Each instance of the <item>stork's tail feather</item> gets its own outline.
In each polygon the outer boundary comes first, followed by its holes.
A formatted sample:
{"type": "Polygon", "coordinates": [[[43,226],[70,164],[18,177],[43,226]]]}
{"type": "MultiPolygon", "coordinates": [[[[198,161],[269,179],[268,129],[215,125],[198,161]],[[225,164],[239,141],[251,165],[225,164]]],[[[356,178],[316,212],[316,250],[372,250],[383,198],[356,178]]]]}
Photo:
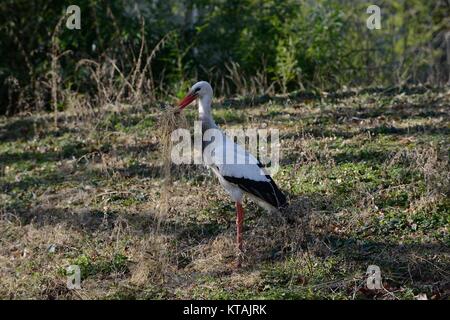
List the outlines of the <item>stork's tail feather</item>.
{"type": "Polygon", "coordinates": [[[275,207],[280,210],[287,207],[288,205],[287,199],[283,192],[278,188],[274,182],[273,183],[274,187],[274,191],[276,200],[276,205],[275,207]]]}

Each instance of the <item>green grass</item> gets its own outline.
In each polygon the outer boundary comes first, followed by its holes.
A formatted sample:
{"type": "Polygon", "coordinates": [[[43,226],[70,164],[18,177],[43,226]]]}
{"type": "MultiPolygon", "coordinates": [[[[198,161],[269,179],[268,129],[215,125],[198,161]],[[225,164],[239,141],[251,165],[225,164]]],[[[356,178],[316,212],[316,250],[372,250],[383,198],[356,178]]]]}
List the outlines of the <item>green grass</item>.
{"type": "MultiPolygon", "coordinates": [[[[127,264],[128,260],[126,256],[121,254],[115,254],[114,256],[107,259],[103,258],[94,258],[85,254],[82,254],[77,257],[68,261],[72,265],[77,265],[80,267],[81,275],[81,279],[84,280],[91,276],[100,275],[108,275],[112,273],[125,273],[129,272],[127,264]]],[[[64,268],[59,271],[64,275],[68,274],[67,273],[64,268]]]]}
{"type": "MultiPolygon", "coordinates": [[[[51,114],[0,118],[0,270],[0,298],[87,299],[91,298],[120,299],[412,299],[423,292],[430,299],[449,299],[450,257],[449,148],[450,95],[447,88],[423,93],[387,94],[364,94],[335,99],[302,100],[301,96],[287,100],[282,97],[251,106],[215,106],[214,115],[222,128],[266,126],[280,130],[282,147],[281,169],[275,177],[278,184],[289,196],[292,207],[285,219],[267,214],[250,201],[246,202],[245,233],[245,261],[242,270],[233,271],[234,253],[234,207],[213,176],[202,168],[193,166],[174,168],[169,214],[159,221],[162,178],[159,160],[161,147],[158,141],[158,108],[118,108],[113,112],[105,110],[92,119],[75,119],[68,111],[61,112],[58,128],[54,128],[51,114]],[[82,271],[82,290],[72,291],[65,288],[66,266],[78,264],[82,271]],[[383,290],[368,290],[365,285],[367,267],[374,264],[382,268],[383,290]]],[[[197,118],[194,108],[186,111],[190,125],[197,118]]]]}

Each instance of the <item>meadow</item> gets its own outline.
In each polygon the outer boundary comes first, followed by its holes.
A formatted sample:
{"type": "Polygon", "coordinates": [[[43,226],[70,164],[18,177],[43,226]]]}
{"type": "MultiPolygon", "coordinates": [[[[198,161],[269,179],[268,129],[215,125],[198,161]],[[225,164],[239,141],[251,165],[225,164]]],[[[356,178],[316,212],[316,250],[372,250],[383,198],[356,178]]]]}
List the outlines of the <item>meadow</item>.
{"type": "MultiPolygon", "coordinates": [[[[448,299],[450,291],[450,203],[449,199],[450,87],[409,86],[348,90],[317,94],[301,91],[248,98],[236,95],[216,100],[213,105],[215,119],[222,128],[276,128],[280,130],[281,152],[281,169],[274,178],[290,200],[290,207],[285,213],[269,214],[247,200],[244,232],[245,260],[241,269],[234,270],[235,211],[233,205],[210,171],[199,165],[172,166],[172,179],[168,213],[161,216],[163,167],[158,129],[159,105],[113,104],[94,109],[69,107],[57,113],[56,124],[53,114],[46,112],[23,113],[0,118],[0,299],[368,299],[448,299]],[[372,291],[366,287],[368,265],[380,266],[383,288],[372,291]],[[69,290],[65,284],[69,264],[81,267],[81,289],[69,290]]],[[[190,124],[197,118],[197,109],[192,107],[185,110],[190,124]]]]}

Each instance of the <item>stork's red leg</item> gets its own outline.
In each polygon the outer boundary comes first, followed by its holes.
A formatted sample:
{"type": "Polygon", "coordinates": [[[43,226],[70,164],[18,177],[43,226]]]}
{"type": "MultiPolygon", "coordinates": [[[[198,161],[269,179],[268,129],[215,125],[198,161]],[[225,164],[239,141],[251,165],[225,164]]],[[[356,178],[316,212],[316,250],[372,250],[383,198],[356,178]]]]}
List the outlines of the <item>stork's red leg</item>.
{"type": "Polygon", "coordinates": [[[243,229],[244,211],[241,203],[240,202],[236,202],[236,209],[237,217],[236,215],[237,236],[236,240],[237,244],[238,254],[237,263],[237,267],[240,267],[242,262],[243,248],[243,229]]]}

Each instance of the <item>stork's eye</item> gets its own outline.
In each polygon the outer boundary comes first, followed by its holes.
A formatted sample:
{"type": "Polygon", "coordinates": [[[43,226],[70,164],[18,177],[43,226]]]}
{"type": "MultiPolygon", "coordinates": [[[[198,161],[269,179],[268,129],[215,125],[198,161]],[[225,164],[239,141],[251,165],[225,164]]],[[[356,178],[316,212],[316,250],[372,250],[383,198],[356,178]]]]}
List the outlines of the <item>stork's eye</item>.
{"type": "Polygon", "coordinates": [[[199,87],[195,89],[194,92],[195,93],[199,91],[200,91],[201,88],[199,87]]]}

